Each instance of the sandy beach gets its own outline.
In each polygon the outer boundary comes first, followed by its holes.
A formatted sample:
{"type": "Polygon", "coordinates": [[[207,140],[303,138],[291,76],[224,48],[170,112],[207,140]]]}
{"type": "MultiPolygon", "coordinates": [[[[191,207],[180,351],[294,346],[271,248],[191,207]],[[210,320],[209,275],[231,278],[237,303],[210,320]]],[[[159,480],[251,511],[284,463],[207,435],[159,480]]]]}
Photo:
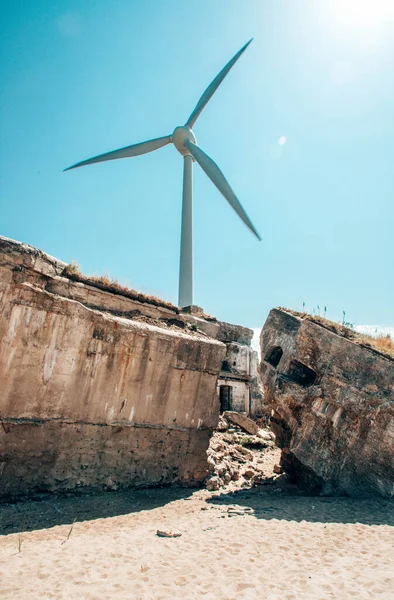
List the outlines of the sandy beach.
{"type": "Polygon", "coordinates": [[[40,500],[4,505],[0,508],[0,554],[1,596],[3,600],[61,599],[68,600],[201,598],[227,600],[266,598],[351,599],[394,598],[394,514],[392,501],[311,497],[279,490],[276,486],[261,487],[231,493],[209,492],[205,490],[169,489],[103,493],[94,496],[44,497],[40,500]],[[158,529],[178,530],[182,535],[172,540],[156,536],[158,529]]]}

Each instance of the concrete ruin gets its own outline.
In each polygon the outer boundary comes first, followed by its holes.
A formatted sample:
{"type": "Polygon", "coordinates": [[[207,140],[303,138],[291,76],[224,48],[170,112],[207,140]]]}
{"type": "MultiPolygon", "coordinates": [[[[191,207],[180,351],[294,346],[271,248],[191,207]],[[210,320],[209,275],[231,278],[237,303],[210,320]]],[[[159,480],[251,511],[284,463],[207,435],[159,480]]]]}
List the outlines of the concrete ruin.
{"type": "Polygon", "coordinates": [[[220,402],[220,408],[221,412],[231,410],[246,413],[255,416],[262,416],[266,410],[266,406],[264,402],[261,382],[258,373],[258,358],[257,353],[250,346],[250,337],[247,344],[243,344],[226,340],[226,356],[222,366],[218,382],[218,391],[220,402]]]}
{"type": "Polygon", "coordinates": [[[246,413],[255,417],[267,416],[269,411],[263,395],[262,385],[258,371],[258,353],[250,347],[254,331],[248,328],[219,321],[215,318],[204,314],[203,309],[195,305],[184,310],[194,318],[193,322],[198,328],[202,327],[207,334],[225,343],[226,347],[226,354],[219,377],[217,388],[221,412],[229,410],[246,413]]]}
{"type": "MultiPolygon", "coordinates": [[[[56,259],[33,247],[0,236],[0,498],[46,491],[60,491],[84,488],[111,488],[162,485],[173,483],[193,485],[203,481],[207,473],[207,450],[210,436],[219,419],[218,379],[230,344],[240,346],[245,357],[250,351],[251,330],[221,322],[202,313],[184,312],[169,303],[123,288],[102,278],[88,278],[56,259]]],[[[248,374],[244,382],[249,387],[252,379],[248,374]]]]}
{"type": "Polygon", "coordinates": [[[325,320],[274,308],[270,313],[261,334],[261,372],[266,399],[273,410],[272,423],[278,445],[282,448],[281,466],[295,482],[303,484],[310,490],[324,494],[345,494],[353,496],[381,495],[388,498],[394,496],[394,359],[346,337],[346,330],[325,320]]]}
{"type": "Polygon", "coordinates": [[[206,453],[211,433],[217,422],[219,410],[215,386],[225,353],[225,344],[196,331],[180,319],[176,309],[140,302],[63,277],[65,264],[31,247],[0,238],[0,496],[4,497],[40,491],[58,491],[86,487],[109,487],[155,485],[176,482],[188,484],[202,481],[206,475],[206,453]]]}

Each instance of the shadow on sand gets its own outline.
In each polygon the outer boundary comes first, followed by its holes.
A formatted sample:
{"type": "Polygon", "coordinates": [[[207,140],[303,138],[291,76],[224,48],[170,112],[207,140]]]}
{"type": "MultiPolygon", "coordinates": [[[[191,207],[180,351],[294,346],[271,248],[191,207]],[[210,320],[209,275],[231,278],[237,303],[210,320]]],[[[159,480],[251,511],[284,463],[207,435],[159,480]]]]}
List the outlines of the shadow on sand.
{"type": "Polygon", "coordinates": [[[176,500],[185,499],[191,496],[196,489],[167,487],[124,491],[115,491],[61,495],[44,494],[31,499],[16,502],[0,504],[0,535],[47,528],[59,525],[71,524],[74,520],[78,522],[118,516],[156,508],[176,500]]]}
{"type": "MultiPolygon", "coordinates": [[[[215,493],[205,500],[200,496],[196,510],[200,510],[202,505],[228,507],[228,516],[249,515],[258,519],[271,520],[273,519],[300,522],[382,525],[394,526],[394,500],[379,498],[361,498],[308,496],[299,493],[295,487],[263,486],[232,492],[215,493]]],[[[45,494],[30,500],[0,504],[0,535],[49,528],[54,526],[130,514],[145,510],[152,510],[178,500],[192,499],[197,489],[168,487],[122,491],[94,492],[60,496],[45,494]]]]}
{"type": "Polygon", "coordinates": [[[209,504],[235,506],[249,509],[248,513],[259,519],[269,520],[273,519],[302,522],[354,524],[359,523],[367,525],[387,525],[394,526],[394,500],[379,498],[361,498],[308,496],[303,494],[283,491],[277,488],[268,491],[266,487],[257,487],[246,491],[242,490],[231,493],[216,495],[207,500],[209,504]]]}

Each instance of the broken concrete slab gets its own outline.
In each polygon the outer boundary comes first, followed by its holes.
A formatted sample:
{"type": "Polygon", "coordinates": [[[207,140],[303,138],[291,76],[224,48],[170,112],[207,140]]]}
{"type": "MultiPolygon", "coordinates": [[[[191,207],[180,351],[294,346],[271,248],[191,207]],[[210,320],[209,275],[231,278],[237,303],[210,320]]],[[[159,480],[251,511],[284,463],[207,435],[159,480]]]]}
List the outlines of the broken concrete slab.
{"type": "Polygon", "coordinates": [[[241,413],[233,411],[225,411],[222,416],[228,421],[238,426],[242,429],[248,433],[252,435],[257,435],[259,430],[258,425],[254,421],[247,417],[246,413],[241,413]]]}
{"type": "Polygon", "coordinates": [[[272,425],[278,445],[282,448],[281,466],[296,481],[305,485],[311,490],[325,494],[376,495],[391,497],[394,493],[394,361],[389,357],[339,334],[340,328],[325,327],[323,319],[318,320],[275,308],[270,313],[261,334],[261,362],[260,369],[266,399],[273,410],[272,425]]]}

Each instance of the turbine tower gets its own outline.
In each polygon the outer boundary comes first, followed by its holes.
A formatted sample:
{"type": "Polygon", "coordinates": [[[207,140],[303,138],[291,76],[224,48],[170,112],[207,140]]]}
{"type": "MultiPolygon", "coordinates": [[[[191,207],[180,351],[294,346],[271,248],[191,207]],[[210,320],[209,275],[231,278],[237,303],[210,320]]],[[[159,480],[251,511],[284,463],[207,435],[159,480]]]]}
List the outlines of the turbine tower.
{"type": "Polygon", "coordinates": [[[172,143],[184,159],[181,237],[178,305],[182,308],[193,305],[193,277],[192,200],[193,196],[192,187],[192,173],[193,161],[197,162],[246,225],[260,241],[261,239],[258,233],[217,164],[198,146],[192,127],[211,98],[228,73],[252,41],[252,38],[233,57],[218,74],[203,93],[185,125],[176,127],[173,134],[118,149],[80,162],[68,167],[65,171],[79,167],[104,161],[137,156],[154,151],[168,144],[172,143]]]}

